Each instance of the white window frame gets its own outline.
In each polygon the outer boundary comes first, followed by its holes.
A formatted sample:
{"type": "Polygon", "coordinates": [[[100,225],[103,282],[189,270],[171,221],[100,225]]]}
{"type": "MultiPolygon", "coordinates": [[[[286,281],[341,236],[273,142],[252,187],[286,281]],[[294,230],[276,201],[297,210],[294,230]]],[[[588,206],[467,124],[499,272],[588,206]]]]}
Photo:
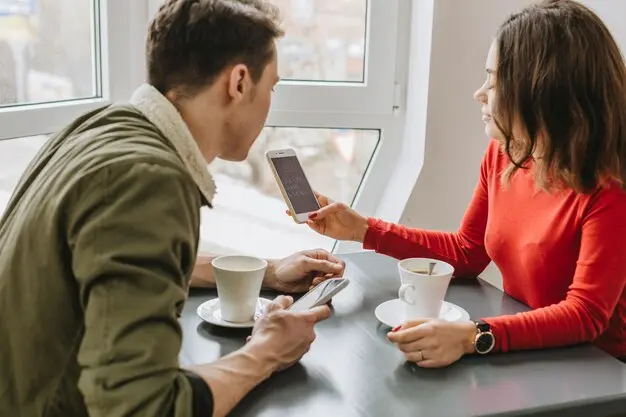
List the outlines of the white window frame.
{"type": "MultiPolygon", "coordinates": [[[[378,147],[356,197],[352,203],[355,209],[364,215],[383,217],[391,221],[399,221],[399,215],[409,196],[411,189],[405,187],[400,191],[391,193],[402,167],[397,166],[399,161],[408,166],[411,162],[401,157],[405,147],[404,127],[405,119],[404,92],[407,80],[408,56],[408,43],[410,28],[411,0],[368,0],[368,23],[364,77],[364,83],[309,82],[283,81],[277,87],[267,125],[277,127],[370,129],[380,131],[378,147]],[[390,195],[397,203],[388,201],[390,195]]],[[[127,100],[137,86],[145,81],[145,39],[149,21],[159,8],[160,0],[95,0],[100,16],[100,97],[52,103],[6,107],[0,109],[0,140],[52,133],[59,130],[81,114],[119,100],[127,100]]],[[[342,243],[335,246],[335,251],[342,252],[360,250],[360,246],[342,243]]],[[[419,170],[411,169],[411,178],[402,177],[407,184],[415,181],[419,170]]]]}
{"type": "Polygon", "coordinates": [[[278,85],[272,107],[273,111],[323,113],[350,113],[388,115],[392,114],[394,103],[394,91],[398,10],[399,0],[368,0],[364,79],[364,83],[352,82],[322,82],[284,81],[278,85]]]}
{"type": "MultiPolygon", "coordinates": [[[[403,50],[409,35],[409,22],[406,18],[410,13],[411,5],[409,0],[369,0],[364,83],[281,81],[276,90],[267,124],[274,127],[336,128],[378,130],[380,134],[378,147],[353,202],[352,207],[364,216],[383,217],[391,221],[400,221],[395,217],[384,216],[389,212],[388,205],[383,206],[383,199],[390,186],[392,168],[396,165],[403,149],[404,113],[404,89],[408,64],[408,50],[403,50]]],[[[353,243],[337,242],[333,250],[340,253],[360,251],[362,246],[353,243]]]]}
{"type": "MultiPolygon", "coordinates": [[[[280,114],[288,119],[290,114],[296,113],[313,114],[337,113],[352,114],[392,115],[397,98],[394,86],[396,73],[396,49],[400,4],[408,0],[367,0],[367,33],[364,75],[364,83],[353,82],[295,81],[287,80],[281,81],[276,89],[272,105],[272,115],[280,114]]],[[[163,0],[149,0],[149,15],[154,16],[163,0]]]]}
{"type": "Polygon", "coordinates": [[[85,112],[107,105],[114,101],[128,99],[134,88],[144,80],[144,64],[143,41],[146,32],[148,17],[148,6],[145,1],[111,0],[94,0],[96,29],[93,33],[94,43],[94,58],[99,76],[96,80],[96,98],[78,99],[38,104],[20,104],[0,108],[0,140],[47,134],[57,131],[85,112]]]}

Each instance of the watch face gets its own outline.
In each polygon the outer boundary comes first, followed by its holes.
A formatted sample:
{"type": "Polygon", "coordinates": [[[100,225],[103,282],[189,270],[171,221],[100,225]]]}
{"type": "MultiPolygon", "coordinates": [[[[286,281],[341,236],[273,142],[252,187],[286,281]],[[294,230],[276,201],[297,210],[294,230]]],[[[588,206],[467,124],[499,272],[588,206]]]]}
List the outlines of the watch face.
{"type": "Polygon", "coordinates": [[[475,348],[478,354],[483,354],[487,353],[493,349],[495,343],[495,339],[492,333],[483,333],[478,336],[475,344],[475,348]]]}

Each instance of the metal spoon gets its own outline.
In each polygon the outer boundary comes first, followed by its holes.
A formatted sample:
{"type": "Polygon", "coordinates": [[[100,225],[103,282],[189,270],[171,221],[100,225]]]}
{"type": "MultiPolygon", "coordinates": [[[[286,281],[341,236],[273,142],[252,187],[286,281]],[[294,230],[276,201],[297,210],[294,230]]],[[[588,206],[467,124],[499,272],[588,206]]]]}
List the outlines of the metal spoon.
{"type": "Polygon", "coordinates": [[[434,262],[430,262],[429,265],[428,271],[428,275],[432,275],[433,273],[434,268],[436,265],[436,263],[434,262]]]}

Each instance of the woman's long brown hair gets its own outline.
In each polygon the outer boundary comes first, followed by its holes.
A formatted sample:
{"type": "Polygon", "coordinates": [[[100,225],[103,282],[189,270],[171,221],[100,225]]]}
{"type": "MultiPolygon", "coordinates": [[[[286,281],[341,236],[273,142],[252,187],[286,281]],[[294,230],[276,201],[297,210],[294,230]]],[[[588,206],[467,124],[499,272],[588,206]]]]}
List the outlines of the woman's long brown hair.
{"type": "Polygon", "coordinates": [[[626,188],[626,67],[618,46],[606,26],[596,14],[578,2],[567,0],[552,0],[531,6],[512,16],[500,27],[496,41],[498,60],[496,71],[494,121],[503,133],[503,147],[511,160],[511,165],[502,175],[507,183],[516,170],[526,168],[529,161],[537,156],[535,178],[538,185],[546,189],[558,184],[582,193],[590,192],[608,181],[614,181],[626,188]]]}

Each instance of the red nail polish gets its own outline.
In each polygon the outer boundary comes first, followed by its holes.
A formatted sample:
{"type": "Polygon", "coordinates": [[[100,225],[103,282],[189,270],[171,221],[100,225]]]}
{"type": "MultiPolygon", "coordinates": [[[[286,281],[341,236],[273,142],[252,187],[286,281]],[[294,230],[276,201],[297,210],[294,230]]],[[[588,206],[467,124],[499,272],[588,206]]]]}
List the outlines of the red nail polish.
{"type": "Polygon", "coordinates": [[[309,216],[309,218],[313,219],[317,217],[317,213],[311,213],[309,216]]]}
{"type": "Polygon", "coordinates": [[[392,332],[396,332],[401,329],[402,326],[400,325],[392,329],[392,332]]]}

